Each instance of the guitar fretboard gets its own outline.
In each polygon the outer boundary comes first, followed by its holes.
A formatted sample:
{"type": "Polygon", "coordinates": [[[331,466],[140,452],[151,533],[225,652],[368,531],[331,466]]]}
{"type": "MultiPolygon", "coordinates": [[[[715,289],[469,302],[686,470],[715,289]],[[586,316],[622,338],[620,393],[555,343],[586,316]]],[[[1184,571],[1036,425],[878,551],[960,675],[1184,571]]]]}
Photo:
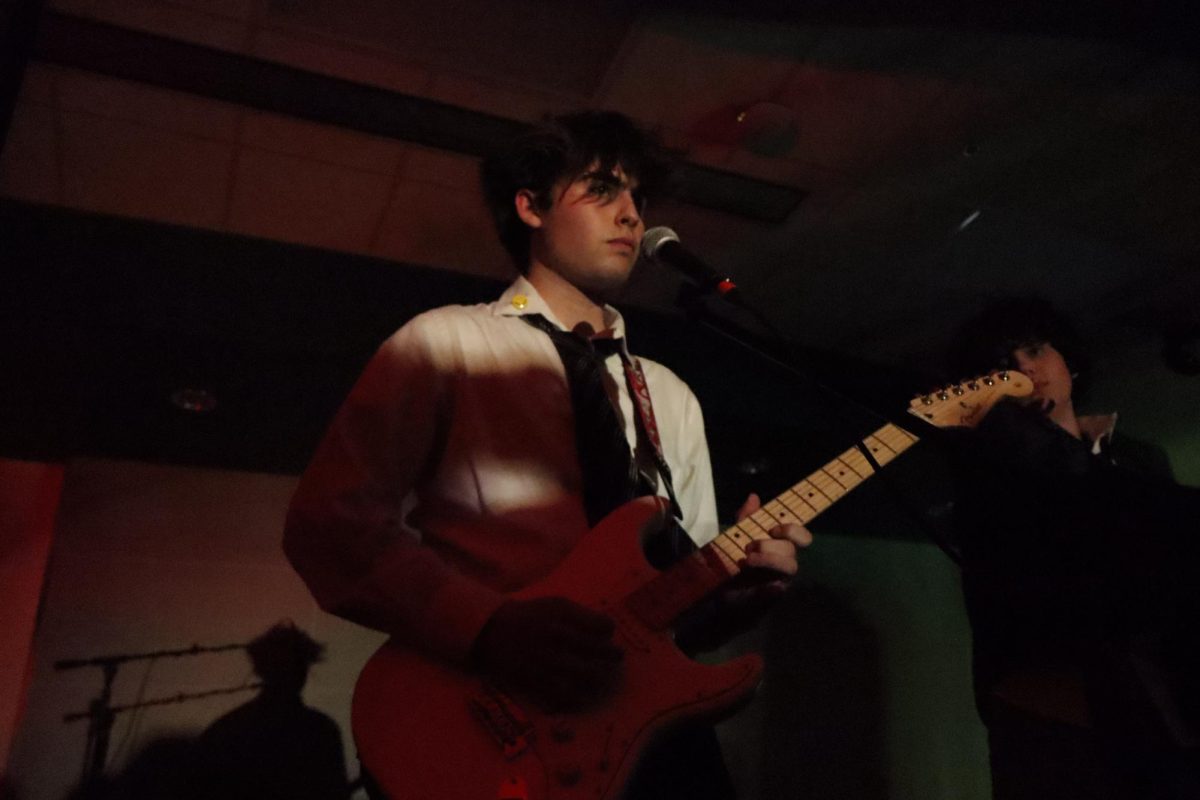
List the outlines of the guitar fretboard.
{"type": "MultiPolygon", "coordinates": [[[[757,511],[724,531],[707,546],[719,551],[721,560],[732,575],[741,570],[736,564],[745,556],[745,549],[750,541],[770,538],[768,531],[778,525],[797,522],[805,525],[872,475],[874,470],[857,447],[852,447],[764,505],[757,511]]],[[[863,443],[881,467],[886,465],[918,441],[916,437],[889,423],[864,439],[863,443]]]]}
{"type": "MultiPolygon", "coordinates": [[[[712,542],[647,583],[629,598],[630,607],[652,628],[667,627],[680,613],[716,587],[741,571],[741,562],[751,541],[771,538],[769,531],[779,525],[797,522],[805,525],[872,475],[874,470],[858,448],[853,446],[748,516],[722,532],[712,542]]],[[[917,437],[890,423],[861,440],[880,466],[885,466],[918,441],[917,437]]]]}

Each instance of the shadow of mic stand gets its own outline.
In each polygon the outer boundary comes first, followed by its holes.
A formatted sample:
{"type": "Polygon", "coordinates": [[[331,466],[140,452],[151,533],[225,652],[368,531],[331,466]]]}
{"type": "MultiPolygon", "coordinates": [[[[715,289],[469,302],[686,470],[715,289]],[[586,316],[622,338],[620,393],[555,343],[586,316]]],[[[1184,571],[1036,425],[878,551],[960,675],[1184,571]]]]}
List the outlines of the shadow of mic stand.
{"type": "Polygon", "coordinates": [[[58,671],[92,667],[100,668],[103,678],[103,685],[98,695],[89,702],[87,711],[65,714],[62,721],[72,722],[87,718],[88,726],[84,760],[80,784],[84,788],[97,784],[104,773],[108,757],[112,729],[118,714],[147,707],[181,702],[221,694],[228,694],[259,688],[261,684],[255,684],[188,694],[182,693],[166,698],[161,698],[125,705],[114,706],[111,701],[113,685],[120,666],[129,662],[194,656],[202,654],[247,649],[245,644],[206,646],[194,645],[190,648],[95,657],[86,659],[70,659],[55,661],[54,668],[58,671]]]}

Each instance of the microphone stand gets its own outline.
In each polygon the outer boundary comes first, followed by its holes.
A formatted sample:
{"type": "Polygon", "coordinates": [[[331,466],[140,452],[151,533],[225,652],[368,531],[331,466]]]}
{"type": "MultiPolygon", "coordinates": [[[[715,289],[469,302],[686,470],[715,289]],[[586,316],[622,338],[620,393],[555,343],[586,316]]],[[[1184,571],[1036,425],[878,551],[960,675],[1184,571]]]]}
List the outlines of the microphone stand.
{"type": "Polygon", "coordinates": [[[88,787],[99,781],[103,774],[107,761],[112,729],[118,713],[154,705],[162,705],[216,694],[231,693],[255,688],[258,684],[186,695],[181,693],[176,696],[121,706],[112,706],[112,688],[119,667],[127,662],[172,657],[184,657],[246,648],[245,644],[231,644],[205,647],[194,643],[190,648],[129,654],[120,654],[83,659],[66,659],[55,662],[54,668],[59,671],[89,667],[100,667],[103,677],[103,684],[99,694],[89,703],[87,712],[78,712],[65,715],[63,721],[67,722],[88,719],[88,727],[83,768],[81,776],[81,786],[88,787]]]}
{"type": "MultiPolygon", "coordinates": [[[[682,282],[676,298],[676,305],[694,322],[719,335],[836,401],[837,415],[843,428],[851,428],[845,409],[855,409],[870,417],[891,423],[922,440],[930,438],[930,431],[938,430],[908,413],[885,414],[831,386],[798,365],[800,360],[789,342],[759,310],[746,303],[728,278],[699,284],[682,282]],[[716,293],[730,304],[747,311],[770,336],[775,346],[786,353],[787,358],[771,353],[752,341],[748,332],[736,323],[713,312],[706,302],[707,298],[716,293]]],[[[957,565],[961,564],[961,553],[956,545],[937,532],[891,480],[880,479],[897,504],[924,534],[957,565]]],[[[883,473],[882,467],[861,439],[855,436],[855,446],[878,476],[883,473]]]]}

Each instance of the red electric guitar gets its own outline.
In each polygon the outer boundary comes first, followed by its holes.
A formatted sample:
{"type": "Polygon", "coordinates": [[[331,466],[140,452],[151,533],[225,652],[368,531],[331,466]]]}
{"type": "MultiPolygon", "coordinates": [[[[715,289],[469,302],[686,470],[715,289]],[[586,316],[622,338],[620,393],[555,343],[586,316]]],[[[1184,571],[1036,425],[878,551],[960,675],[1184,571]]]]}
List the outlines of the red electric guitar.
{"type": "MultiPolygon", "coordinates": [[[[748,654],[714,667],[693,662],[674,646],[670,625],[682,611],[740,572],[737,563],[749,541],[768,537],[767,531],[781,523],[808,522],[871,475],[873,469],[858,448],[851,448],[663,573],[647,565],[640,542],[663,525],[669,512],[664,498],[643,497],[618,508],[598,524],[548,577],[515,594],[520,599],[559,595],[612,616],[616,623],[615,641],[624,649],[623,674],[615,691],[597,706],[573,713],[550,713],[474,674],[429,658],[389,641],[370,658],[356,684],[351,724],[363,765],[390,797],[441,800],[605,800],[618,797],[640,754],[657,733],[683,719],[720,717],[750,698],[763,672],[761,657],[748,654]]],[[[936,426],[973,426],[1001,397],[1030,395],[1033,384],[1023,375],[1012,371],[993,374],[912,399],[909,411],[936,426]]],[[[918,438],[889,423],[862,441],[882,466],[912,446],[918,438]]]]}

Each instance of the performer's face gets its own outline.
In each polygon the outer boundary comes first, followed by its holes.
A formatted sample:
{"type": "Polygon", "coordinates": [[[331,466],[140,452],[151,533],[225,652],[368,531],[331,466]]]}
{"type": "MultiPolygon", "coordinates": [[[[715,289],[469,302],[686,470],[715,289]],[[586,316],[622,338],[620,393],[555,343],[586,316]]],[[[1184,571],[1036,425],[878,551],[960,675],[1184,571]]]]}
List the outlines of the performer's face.
{"type": "Polygon", "coordinates": [[[549,268],[586,293],[608,298],[625,284],[639,253],[644,227],[636,181],[629,178],[620,166],[607,174],[594,165],[582,175],[561,181],[552,188],[551,205],[547,210],[535,212],[531,218],[531,258],[549,268]]]}
{"type": "Polygon", "coordinates": [[[1012,366],[1030,378],[1034,386],[1033,398],[1042,401],[1043,405],[1048,401],[1053,401],[1056,409],[1070,408],[1073,384],[1070,371],[1062,355],[1048,342],[1025,345],[1012,351],[1012,366]]]}

